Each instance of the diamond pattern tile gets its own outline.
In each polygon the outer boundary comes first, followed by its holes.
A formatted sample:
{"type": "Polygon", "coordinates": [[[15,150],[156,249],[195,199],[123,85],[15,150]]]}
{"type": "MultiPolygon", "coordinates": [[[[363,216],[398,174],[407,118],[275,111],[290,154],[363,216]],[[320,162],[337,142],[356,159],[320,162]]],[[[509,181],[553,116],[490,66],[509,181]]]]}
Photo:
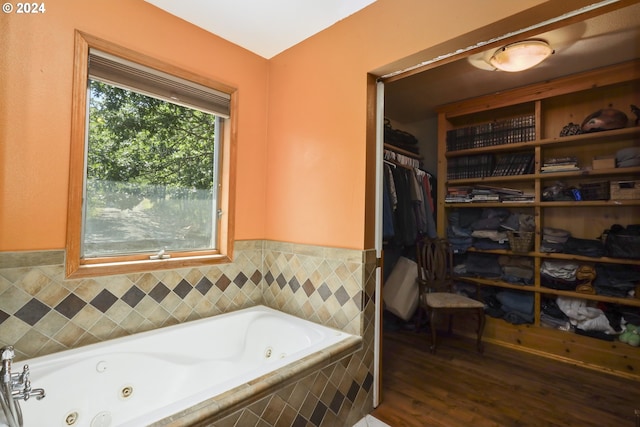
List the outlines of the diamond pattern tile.
{"type": "Polygon", "coordinates": [[[214,285],[213,284],[207,277],[203,277],[197,284],[195,287],[202,295],[206,295],[209,291],[214,285]]]}
{"type": "Polygon", "coordinates": [[[289,285],[291,289],[294,293],[300,288],[300,285],[298,281],[295,276],[289,281],[289,285]]]}
{"type": "Polygon", "coordinates": [[[185,280],[183,278],[173,290],[175,293],[183,299],[190,293],[193,288],[191,284],[190,284],[185,280]]]}
{"type": "Polygon", "coordinates": [[[11,316],[7,313],[1,310],[0,311],[0,324],[1,324],[11,316]]]}
{"type": "Polygon", "coordinates": [[[227,288],[231,282],[229,278],[225,275],[223,275],[217,280],[215,284],[217,288],[224,292],[227,288]]]}
{"type": "Polygon", "coordinates": [[[328,298],[332,295],[331,291],[329,287],[326,283],[322,283],[322,284],[317,290],[320,296],[322,297],[323,301],[327,301],[328,298]]]}
{"type": "Polygon", "coordinates": [[[37,299],[33,298],[25,305],[19,310],[15,314],[15,316],[29,325],[33,326],[43,317],[50,311],[50,308],[43,304],[39,301],[37,299]]]}
{"type": "Polygon", "coordinates": [[[251,275],[250,279],[254,284],[258,285],[262,279],[262,275],[260,271],[259,270],[255,270],[253,274],[251,275]]]}
{"type": "Polygon", "coordinates": [[[130,306],[130,307],[135,308],[136,306],[142,299],[145,295],[144,292],[134,285],[120,298],[130,306]]]}
{"type": "Polygon", "coordinates": [[[270,285],[274,282],[274,278],[270,271],[269,270],[265,276],[265,280],[268,285],[270,285]]]}
{"type": "Polygon", "coordinates": [[[104,289],[89,303],[92,305],[103,313],[104,313],[116,302],[118,298],[112,294],[112,293],[105,289],[104,289]]]}
{"type": "Polygon", "coordinates": [[[257,304],[263,304],[353,333],[364,334],[363,350],[270,395],[216,422],[220,426],[248,425],[264,427],[286,425],[323,426],[352,425],[370,410],[372,382],[371,351],[373,340],[372,298],[375,281],[375,257],[361,251],[326,248],[267,241],[236,242],[234,263],[201,268],[161,271],[136,275],[119,275],[72,282],[63,278],[64,265],[21,268],[0,267],[0,276],[9,281],[3,288],[0,303],[0,325],[3,329],[0,344],[16,344],[21,354],[31,357],[79,345],[108,339],[257,304]]]}
{"type": "Polygon", "coordinates": [[[238,287],[242,287],[248,280],[248,277],[241,272],[240,271],[233,281],[238,287]]]}
{"type": "Polygon", "coordinates": [[[71,294],[59,304],[54,308],[59,312],[65,316],[69,319],[71,319],[87,304],[85,302],[74,294],[71,294]]]}
{"type": "Polygon", "coordinates": [[[341,286],[335,293],[335,296],[341,306],[343,306],[348,302],[350,298],[348,293],[347,292],[344,287],[341,286]]]}
{"type": "Polygon", "coordinates": [[[167,286],[165,286],[163,282],[160,282],[156,284],[156,286],[149,292],[149,296],[155,300],[156,302],[161,303],[165,298],[171,291],[170,290],[167,286]]]}

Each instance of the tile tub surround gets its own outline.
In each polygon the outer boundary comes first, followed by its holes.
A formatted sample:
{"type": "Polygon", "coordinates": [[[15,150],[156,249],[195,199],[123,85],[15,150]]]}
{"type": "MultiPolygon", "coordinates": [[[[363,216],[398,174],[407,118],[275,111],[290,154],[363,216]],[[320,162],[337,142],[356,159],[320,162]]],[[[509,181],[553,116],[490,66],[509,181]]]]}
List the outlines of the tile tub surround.
{"type": "Polygon", "coordinates": [[[0,345],[14,345],[19,359],[30,358],[109,339],[261,304],[360,336],[362,329],[362,311],[371,295],[364,291],[364,284],[375,266],[375,254],[371,251],[338,249],[259,240],[236,241],[233,263],[208,267],[170,270],[145,273],[70,280],[64,278],[64,251],[52,251],[0,253],[0,345]]]}
{"type": "Polygon", "coordinates": [[[64,251],[0,253],[0,345],[12,344],[17,348],[18,360],[46,354],[259,304],[263,304],[291,314],[362,336],[362,349],[265,396],[260,395],[236,407],[231,413],[220,414],[220,419],[203,425],[233,426],[239,420],[243,426],[313,425],[322,426],[353,425],[372,410],[374,337],[375,252],[321,247],[260,240],[235,241],[234,263],[204,268],[172,270],[158,272],[73,280],[64,280],[64,251]]]}
{"type": "MultiPolygon", "coordinates": [[[[354,353],[327,366],[304,375],[276,390],[267,390],[264,394],[255,394],[249,399],[220,413],[214,419],[204,419],[191,425],[195,427],[212,427],[254,426],[267,427],[292,426],[348,427],[355,425],[373,410],[373,371],[375,302],[373,298],[375,287],[375,253],[367,252],[364,257],[363,309],[361,318],[362,332],[362,348],[354,353]]],[[[292,287],[284,294],[294,299],[299,297],[299,289],[294,291],[296,280],[293,286],[284,284],[283,288],[292,287]]],[[[281,249],[273,251],[275,258],[288,257],[291,252],[281,249]]],[[[172,427],[181,425],[178,418],[175,424],[167,424],[172,427]]],[[[258,383],[259,389],[264,386],[258,383]]],[[[236,399],[235,395],[229,399],[236,399]]]]}

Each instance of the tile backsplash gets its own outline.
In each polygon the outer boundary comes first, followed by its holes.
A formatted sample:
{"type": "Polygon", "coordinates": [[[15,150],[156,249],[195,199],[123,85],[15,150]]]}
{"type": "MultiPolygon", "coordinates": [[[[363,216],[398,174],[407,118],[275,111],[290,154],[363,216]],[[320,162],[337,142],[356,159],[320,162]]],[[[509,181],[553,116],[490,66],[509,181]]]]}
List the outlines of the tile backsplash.
{"type": "Polygon", "coordinates": [[[0,253],[0,345],[14,344],[19,359],[29,358],[148,330],[261,304],[352,333],[361,334],[364,308],[371,297],[365,290],[364,284],[375,267],[375,254],[371,251],[350,250],[259,240],[235,242],[234,261],[229,264],[84,279],[64,279],[64,251],[16,252],[0,253]]]}

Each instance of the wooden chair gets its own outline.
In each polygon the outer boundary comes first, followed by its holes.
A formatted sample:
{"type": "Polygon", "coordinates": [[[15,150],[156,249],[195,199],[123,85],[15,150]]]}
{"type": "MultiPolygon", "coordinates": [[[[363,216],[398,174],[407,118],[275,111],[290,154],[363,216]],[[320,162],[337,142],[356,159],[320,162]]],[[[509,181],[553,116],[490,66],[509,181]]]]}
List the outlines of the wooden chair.
{"type": "Polygon", "coordinates": [[[477,348],[479,352],[483,353],[483,345],[481,341],[485,323],[484,303],[452,292],[453,279],[450,271],[453,263],[453,252],[449,243],[446,239],[438,238],[426,238],[418,242],[417,247],[418,280],[419,288],[419,302],[418,325],[420,324],[423,310],[429,317],[432,341],[430,349],[433,354],[436,349],[436,319],[439,314],[449,314],[448,332],[452,332],[452,318],[454,314],[470,314],[478,320],[477,332],[477,348]]]}

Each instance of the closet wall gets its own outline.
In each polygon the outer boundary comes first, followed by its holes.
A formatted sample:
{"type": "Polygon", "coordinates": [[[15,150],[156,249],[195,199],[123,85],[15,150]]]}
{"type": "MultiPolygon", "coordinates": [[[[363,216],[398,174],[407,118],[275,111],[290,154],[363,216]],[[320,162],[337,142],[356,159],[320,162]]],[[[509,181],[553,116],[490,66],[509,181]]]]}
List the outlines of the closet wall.
{"type": "Polygon", "coordinates": [[[383,296],[386,310],[404,321],[412,320],[417,304],[417,286],[415,280],[417,274],[416,259],[416,242],[424,236],[437,237],[436,211],[437,207],[437,180],[433,171],[437,170],[437,157],[431,147],[437,146],[437,140],[429,138],[424,126],[403,127],[390,121],[385,124],[385,135],[383,173],[383,238],[385,287],[383,296]],[[402,137],[400,143],[393,142],[398,132],[408,136],[415,144],[403,144],[402,137]]]}

